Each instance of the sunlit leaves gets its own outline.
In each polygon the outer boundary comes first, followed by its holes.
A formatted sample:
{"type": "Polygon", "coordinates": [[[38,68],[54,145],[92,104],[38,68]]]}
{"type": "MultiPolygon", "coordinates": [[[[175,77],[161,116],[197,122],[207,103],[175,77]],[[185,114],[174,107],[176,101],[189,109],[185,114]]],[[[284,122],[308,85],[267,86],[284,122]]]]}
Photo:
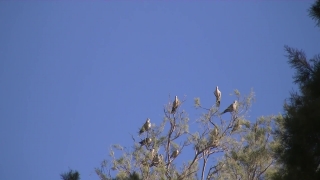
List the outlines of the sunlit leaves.
{"type": "MultiPolygon", "coordinates": [[[[254,94],[252,90],[248,95],[241,95],[238,90],[234,90],[235,99],[239,103],[236,111],[231,113],[231,119],[229,115],[221,115],[214,101],[211,107],[203,107],[200,102],[200,98],[194,98],[194,105],[200,115],[196,120],[192,119],[190,123],[197,124],[198,129],[193,132],[189,132],[190,119],[187,113],[182,108],[184,103],[184,99],[180,106],[174,114],[171,113],[171,99],[164,107],[164,116],[162,121],[158,123],[153,123],[150,130],[137,139],[132,137],[134,144],[130,150],[119,145],[113,145],[110,154],[112,158],[110,169],[117,171],[117,177],[127,177],[133,172],[137,172],[142,179],[174,179],[193,180],[200,176],[203,180],[206,177],[222,177],[232,179],[242,177],[245,172],[242,166],[251,162],[257,157],[262,150],[257,143],[269,142],[268,140],[264,142],[266,133],[271,133],[269,128],[260,125],[268,121],[261,120],[256,127],[256,132],[252,133],[254,124],[246,119],[248,111],[254,99],[254,94]],[[189,155],[189,159],[181,159],[182,165],[177,164],[175,158],[170,158],[171,153],[176,150],[187,152],[183,154],[189,155]],[[163,157],[162,162],[155,166],[151,165],[157,153],[163,157]],[[146,138],[152,138],[151,144],[146,146],[141,146],[137,143],[146,138]],[[214,154],[225,155],[226,160],[216,161],[214,154]],[[227,168],[237,172],[236,174],[228,173],[227,168]],[[207,175],[203,174],[207,171],[207,175]]],[[[179,158],[180,152],[177,157],[179,158]]]]}
{"type": "Polygon", "coordinates": [[[241,143],[238,141],[230,141],[231,143],[230,151],[227,153],[224,159],[219,162],[226,165],[220,171],[212,174],[211,177],[215,177],[217,179],[233,178],[237,178],[242,177],[241,179],[260,179],[266,177],[269,173],[273,171],[273,166],[270,166],[274,163],[273,154],[273,150],[272,145],[277,143],[279,141],[275,141],[271,138],[272,136],[271,128],[275,123],[276,116],[259,117],[255,122],[250,123],[249,121],[242,119],[239,120],[240,124],[245,125],[245,129],[240,130],[245,132],[242,137],[241,143]]]}

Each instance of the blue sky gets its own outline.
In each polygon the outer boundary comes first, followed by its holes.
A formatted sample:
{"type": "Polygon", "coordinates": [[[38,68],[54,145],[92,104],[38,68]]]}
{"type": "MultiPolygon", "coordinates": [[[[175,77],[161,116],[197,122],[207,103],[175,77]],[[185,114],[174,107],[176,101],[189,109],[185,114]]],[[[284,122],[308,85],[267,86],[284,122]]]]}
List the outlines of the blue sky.
{"type": "Polygon", "coordinates": [[[159,124],[163,117],[163,107],[168,101],[168,95],[182,97],[186,95],[187,100],[182,108],[193,113],[193,97],[200,97],[204,105],[211,105],[215,100],[213,91],[217,84],[222,92],[221,107],[226,107],[233,101],[233,97],[228,95],[236,88],[246,95],[252,87],[256,94],[256,100],[251,111],[251,121],[261,115],[277,114],[282,112],[282,104],[294,86],[292,82],[293,71],[287,63],[283,46],[287,45],[304,50],[309,58],[319,53],[320,41],[319,29],[308,15],[307,10],[314,1],[192,1],[89,1],[73,2],[51,1],[0,1],[0,171],[0,179],[12,180],[16,179],[49,180],[60,179],[59,174],[71,168],[79,171],[82,179],[98,179],[94,172],[94,168],[99,166],[101,161],[108,157],[108,150],[111,144],[118,143],[129,147],[133,144],[129,133],[135,133],[148,116],[153,123],[159,124]]]}

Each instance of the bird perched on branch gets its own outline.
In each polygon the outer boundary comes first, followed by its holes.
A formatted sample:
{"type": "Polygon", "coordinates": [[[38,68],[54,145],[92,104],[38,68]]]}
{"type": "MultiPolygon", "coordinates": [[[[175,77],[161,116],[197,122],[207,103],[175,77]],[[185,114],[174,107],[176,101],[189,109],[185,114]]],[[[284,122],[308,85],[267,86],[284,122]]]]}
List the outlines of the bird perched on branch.
{"type": "Polygon", "coordinates": [[[147,138],[139,142],[141,146],[149,144],[153,141],[152,140],[151,138],[147,138]]]}
{"type": "Polygon", "coordinates": [[[175,96],[175,101],[174,99],[171,112],[173,115],[180,104],[180,102],[177,96],[175,96]]]}
{"type": "Polygon", "coordinates": [[[179,152],[178,148],[177,150],[173,151],[170,157],[171,158],[176,158],[178,156],[179,152]]]}
{"type": "Polygon", "coordinates": [[[221,114],[223,114],[227,112],[234,112],[237,108],[237,101],[235,100],[228,108],[224,110],[221,114]]]}
{"type": "Polygon", "coordinates": [[[140,135],[144,132],[150,130],[151,126],[150,120],[148,117],[145,123],[141,128],[139,132],[139,136],[140,135]]]}
{"type": "Polygon", "coordinates": [[[158,167],[156,166],[161,163],[163,158],[161,154],[159,155],[160,154],[156,154],[153,159],[151,165],[150,163],[150,167],[154,166],[158,167]]]}
{"type": "Polygon", "coordinates": [[[216,86],[216,91],[215,89],[214,94],[216,98],[216,104],[218,108],[220,106],[221,96],[221,92],[218,88],[218,86],[216,86]]]}

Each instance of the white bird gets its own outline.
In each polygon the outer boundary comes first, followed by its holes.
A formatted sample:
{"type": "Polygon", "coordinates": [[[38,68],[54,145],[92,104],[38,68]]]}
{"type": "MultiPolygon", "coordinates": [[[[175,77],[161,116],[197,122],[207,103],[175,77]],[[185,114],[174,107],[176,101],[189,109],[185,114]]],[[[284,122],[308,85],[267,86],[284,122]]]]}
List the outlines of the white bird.
{"type": "Polygon", "coordinates": [[[174,99],[171,112],[173,115],[180,104],[180,102],[177,96],[175,96],[175,101],[174,99]]]}
{"type": "Polygon", "coordinates": [[[178,156],[179,152],[178,148],[177,150],[173,151],[170,157],[171,158],[176,158],[178,156]]]}
{"type": "Polygon", "coordinates": [[[153,141],[152,140],[151,138],[147,138],[139,142],[141,145],[142,146],[148,144],[149,144],[153,141]]]}
{"type": "Polygon", "coordinates": [[[139,136],[140,135],[144,132],[150,130],[151,126],[150,120],[148,117],[145,123],[141,128],[139,132],[139,136]]]}
{"type": "Polygon", "coordinates": [[[223,114],[227,112],[232,112],[236,110],[237,108],[237,101],[235,100],[228,108],[224,110],[221,114],[223,114]]]}
{"type": "Polygon", "coordinates": [[[218,108],[220,106],[221,96],[221,92],[218,88],[218,86],[216,86],[216,91],[215,89],[214,94],[216,98],[216,104],[218,108]]]}

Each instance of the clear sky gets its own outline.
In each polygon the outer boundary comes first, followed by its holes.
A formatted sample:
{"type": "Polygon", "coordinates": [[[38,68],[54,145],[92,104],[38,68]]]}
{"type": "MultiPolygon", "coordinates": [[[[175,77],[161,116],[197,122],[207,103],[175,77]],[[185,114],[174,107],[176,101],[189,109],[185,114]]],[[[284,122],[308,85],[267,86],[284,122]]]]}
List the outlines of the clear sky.
{"type": "Polygon", "coordinates": [[[148,116],[153,123],[159,124],[163,117],[163,107],[168,101],[168,95],[182,97],[186,95],[187,100],[182,107],[193,114],[193,97],[200,97],[204,105],[211,105],[215,101],[213,90],[218,85],[222,93],[221,107],[226,107],[232,103],[234,97],[228,95],[238,88],[242,94],[248,94],[252,87],[256,94],[256,100],[251,111],[251,121],[261,115],[277,114],[282,112],[282,104],[294,87],[292,80],[293,71],[289,66],[285,57],[284,45],[304,49],[309,58],[320,52],[320,30],[308,15],[307,10],[313,2],[305,0],[287,1],[263,1],[259,0],[223,1],[210,0],[168,1],[68,1],[0,1],[0,179],[5,180],[25,179],[30,180],[53,180],[60,179],[59,174],[71,168],[79,171],[83,180],[98,179],[93,169],[99,166],[101,161],[108,157],[108,150],[111,144],[118,143],[127,146],[133,145],[129,133],[135,134],[148,116]]]}

